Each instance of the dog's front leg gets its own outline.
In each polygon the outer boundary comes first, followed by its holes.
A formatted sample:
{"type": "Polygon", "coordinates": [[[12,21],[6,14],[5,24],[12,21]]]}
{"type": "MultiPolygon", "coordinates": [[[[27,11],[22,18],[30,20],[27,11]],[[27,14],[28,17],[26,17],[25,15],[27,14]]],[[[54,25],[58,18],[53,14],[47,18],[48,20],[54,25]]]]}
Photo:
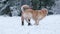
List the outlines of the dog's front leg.
{"type": "Polygon", "coordinates": [[[35,24],[33,25],[39,25],[39,20],[35,20],[35,24]]]}

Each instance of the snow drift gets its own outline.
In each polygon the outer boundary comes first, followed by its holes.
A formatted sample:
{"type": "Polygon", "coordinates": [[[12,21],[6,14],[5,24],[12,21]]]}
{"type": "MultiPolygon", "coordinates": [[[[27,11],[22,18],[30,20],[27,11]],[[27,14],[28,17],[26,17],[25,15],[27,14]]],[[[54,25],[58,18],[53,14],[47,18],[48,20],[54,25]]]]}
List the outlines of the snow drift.
{"type": "Polygon", "coordinates": [[[19,17],[8,17],[0,16],[0,34],[60,34],[60,15],[49,15],[51,16],[46,16],[45,18],[40,21],[38,26],[34,25],[34,20],[31,19],[31,21],[32,25],[30,26],[28,26],[26,20],[24,26],[21,25],[21,18],[19,17]]]}

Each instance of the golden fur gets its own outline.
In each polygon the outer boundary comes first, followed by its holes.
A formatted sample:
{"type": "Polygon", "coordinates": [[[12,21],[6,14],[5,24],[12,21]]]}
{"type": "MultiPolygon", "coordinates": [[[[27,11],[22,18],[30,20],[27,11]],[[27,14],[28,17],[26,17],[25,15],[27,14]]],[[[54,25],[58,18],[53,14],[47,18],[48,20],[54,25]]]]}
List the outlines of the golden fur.
{"type": "MultiPolygon", "coordinates": [[[[24,19],[29,23],[31,22],[27,20],[30,19],[32,18],[35,22],[35,25],[38,25],[40,20],[44,18],[48,13],[48,10],[44,8],[40,10],[35,10],[31,9],[28,7],[29,8],[23,11],[22,12],[22,21],[24,21],[24,19]]],[[[24,5],[23,4],[23,6],[24,6],[24,5]]],[[[26,8],[27,8],[27,7],[26,6],[26,8]]]]}

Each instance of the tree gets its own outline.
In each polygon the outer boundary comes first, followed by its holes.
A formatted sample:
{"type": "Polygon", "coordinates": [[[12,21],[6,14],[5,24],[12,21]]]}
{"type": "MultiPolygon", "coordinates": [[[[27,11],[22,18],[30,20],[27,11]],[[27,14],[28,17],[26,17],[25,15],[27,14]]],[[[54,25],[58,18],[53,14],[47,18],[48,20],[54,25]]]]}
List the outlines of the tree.
{"type": "Polygon", "coordinates": [[[9,4],[10,5],[8,0],[4,0],[6,1],[2,1],[1,4],[3,4],[3,5],[0,10],[0,15],[2,15],[6,14],[7,15],[12,16],[11,13],[10,8],[9,4]]]}
{"type": "Polygon", "coordinates": [[[33,8],[34,9],[38,9],[37,6],[38,8],[39,0],[31,0],[33,8]]]}
{"type": "Polygon", "coordinates": [[[32,0],[32,5],[34,9],[41,9],[42,7],[47,8],[47,5],[50,9],[52,5],[53,6],[55,4],[55,0],[32,0]]]}

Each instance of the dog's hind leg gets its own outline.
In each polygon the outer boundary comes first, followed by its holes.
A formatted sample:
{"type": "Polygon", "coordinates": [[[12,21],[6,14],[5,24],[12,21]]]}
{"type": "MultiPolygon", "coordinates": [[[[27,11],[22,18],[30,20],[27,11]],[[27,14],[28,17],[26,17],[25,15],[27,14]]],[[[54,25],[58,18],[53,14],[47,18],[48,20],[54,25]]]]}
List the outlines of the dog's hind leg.
{"type": "Polygon", "coordinates": [[[27,20],[29,21],[28,25],[31,25],[30,20],[30,19],[27,20]]]}
{"type": "Polygon", "coordinates": [[[21,17],[22,25],[24,25],[24,20],[23,16],[21,17]]]}
{"type": "Polygon", "coordinates": [[[28,24],[28,26],[31,25],[30,20],[31,19],[26,19],[26,20],[28,24]]]}

